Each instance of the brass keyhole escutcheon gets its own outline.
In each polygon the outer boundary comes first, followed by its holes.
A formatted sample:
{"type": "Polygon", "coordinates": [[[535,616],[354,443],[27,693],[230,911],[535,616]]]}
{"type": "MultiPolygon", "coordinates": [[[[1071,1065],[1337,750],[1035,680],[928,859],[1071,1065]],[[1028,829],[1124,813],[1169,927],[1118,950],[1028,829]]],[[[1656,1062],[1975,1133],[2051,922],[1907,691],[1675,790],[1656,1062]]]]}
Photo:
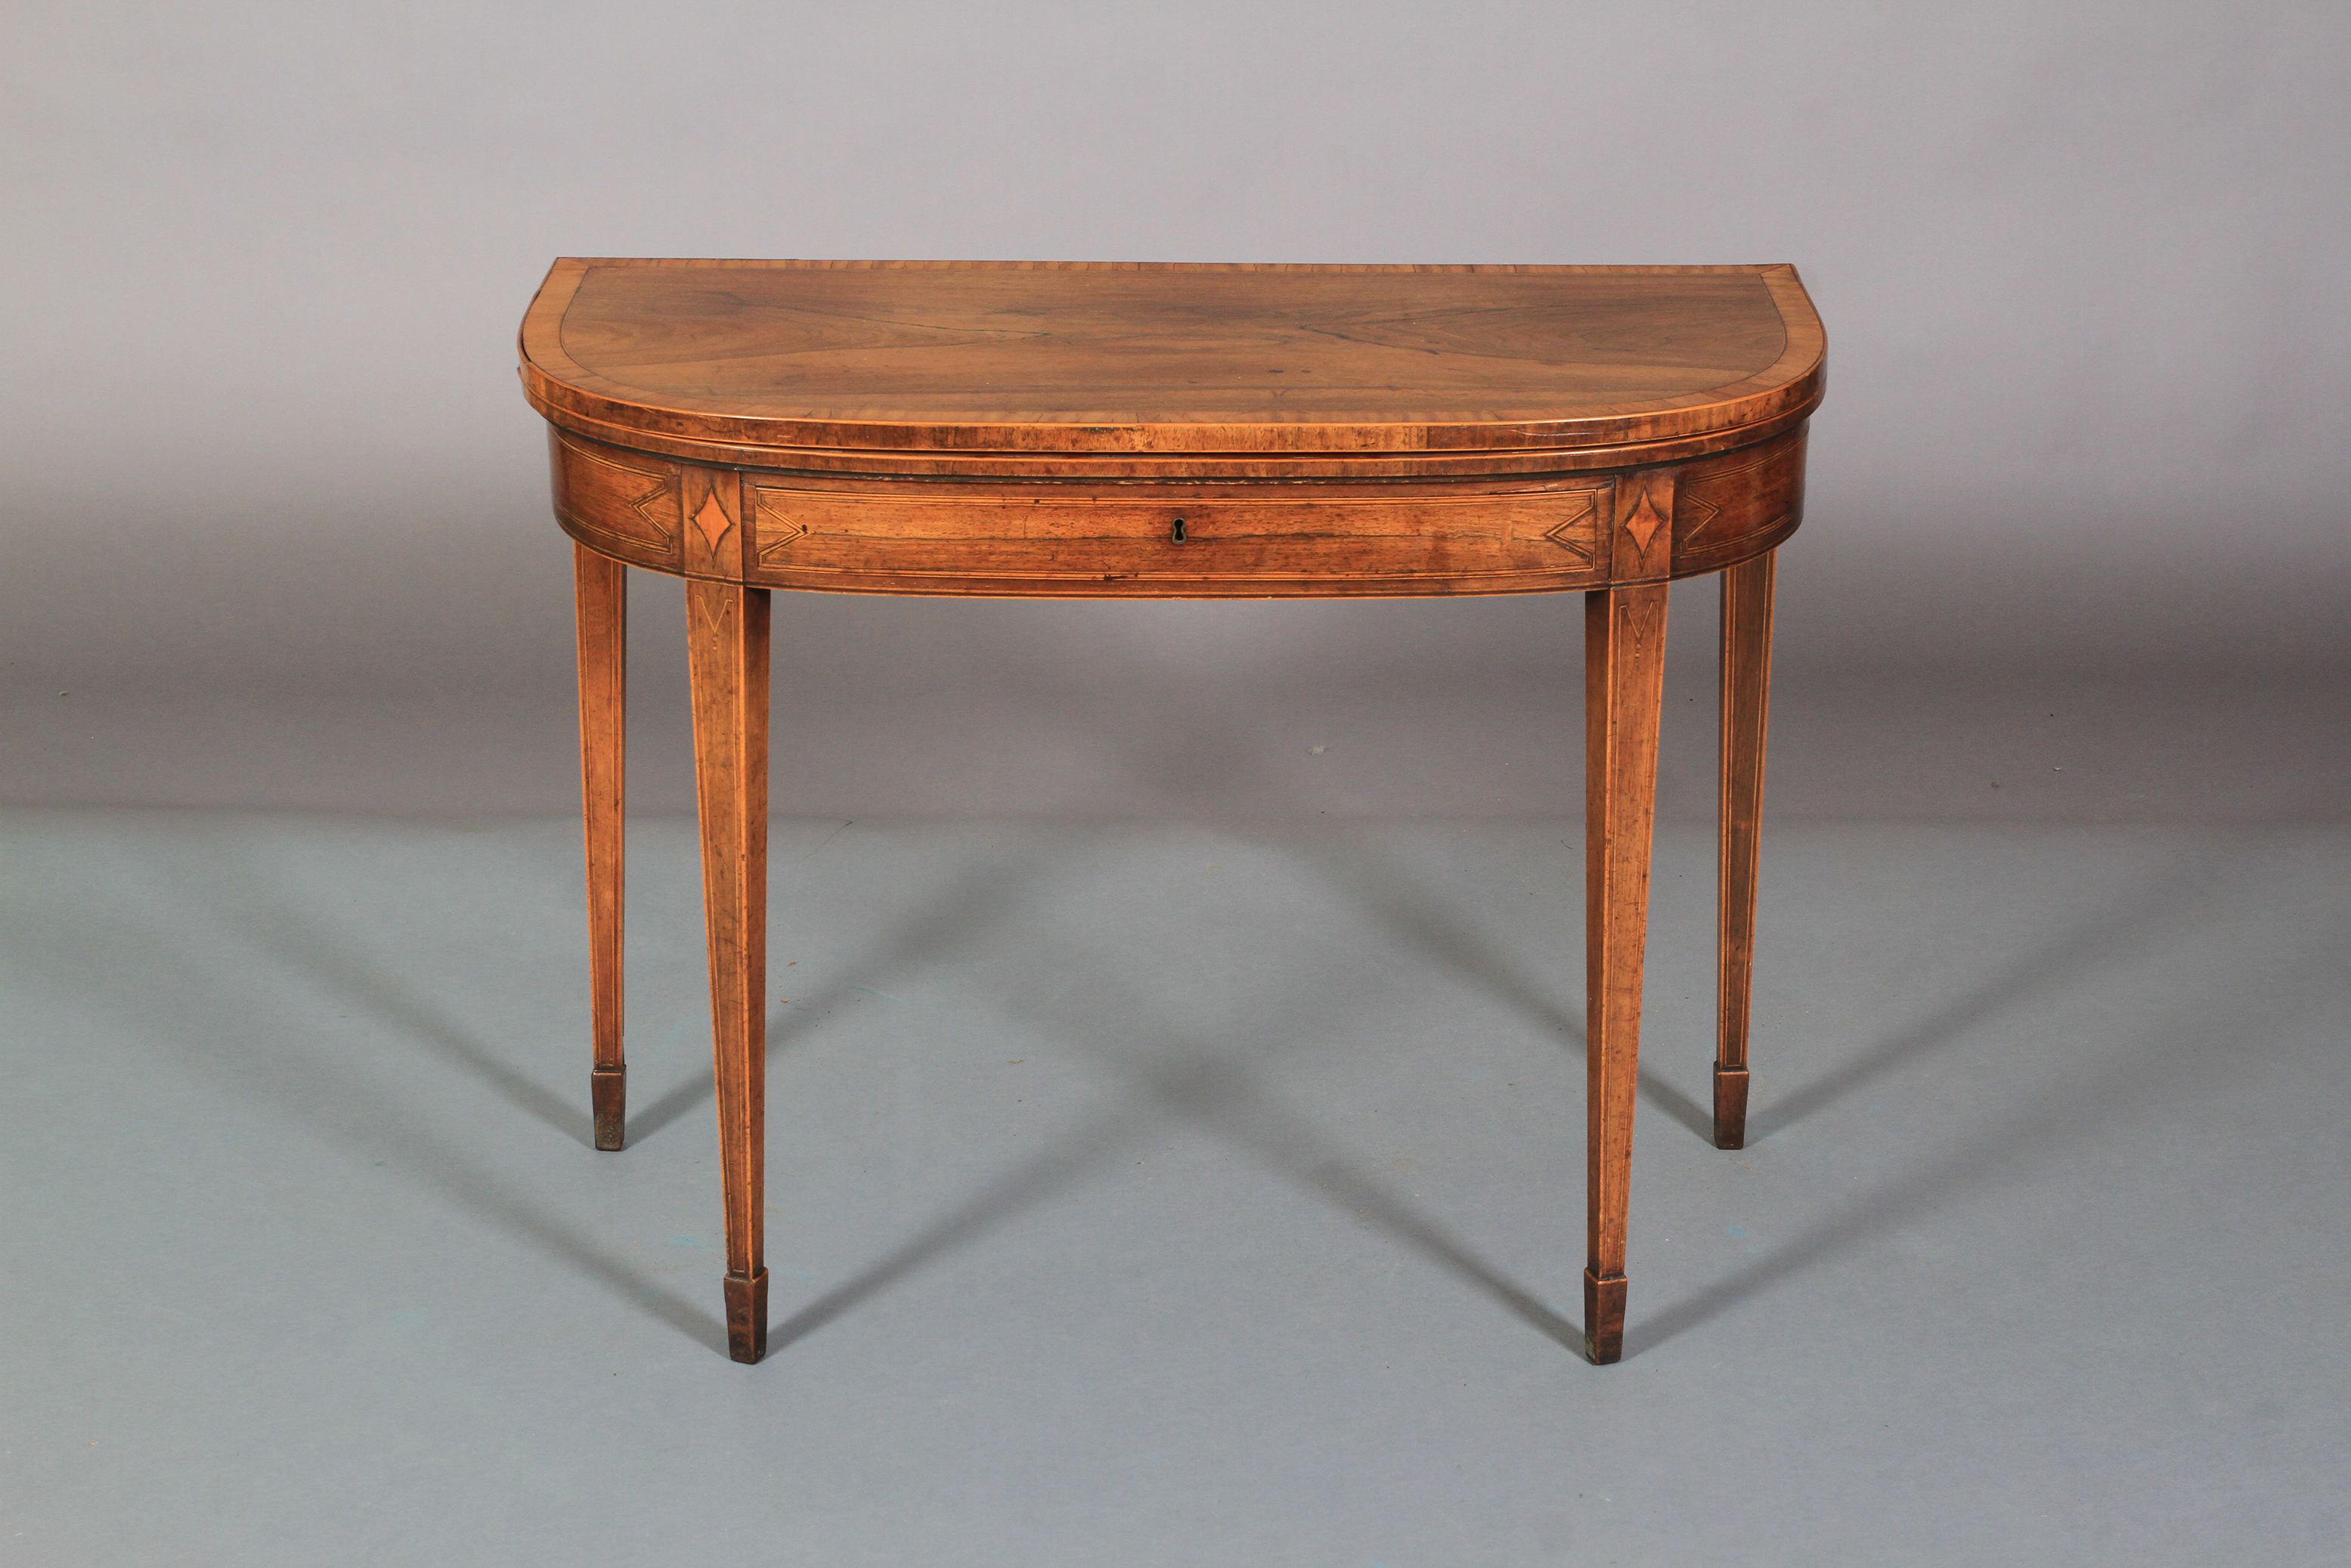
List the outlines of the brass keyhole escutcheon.
{"type": "Polygon", "coordinates": [[[1180,516],[1174,518],[1171,528],[1171,542],[1178,545],[1186,543],[1187,538],[1186,520],[1180,516]]]}

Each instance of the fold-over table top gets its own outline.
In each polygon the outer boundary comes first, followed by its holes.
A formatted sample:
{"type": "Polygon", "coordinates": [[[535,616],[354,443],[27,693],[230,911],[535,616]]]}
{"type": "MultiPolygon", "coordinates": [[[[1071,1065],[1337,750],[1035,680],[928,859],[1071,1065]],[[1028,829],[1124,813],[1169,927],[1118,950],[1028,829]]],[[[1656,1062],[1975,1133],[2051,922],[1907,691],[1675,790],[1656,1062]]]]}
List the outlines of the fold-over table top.
{"type": "Polygon", "coordinates": [[[567,259],[556,263],[523,324],[523,376],[533,402],[554,422],[626,444],[639,432],[657,449],[739,462],[799,451],[1057,455],[1244,454],[1517,453],[1729,437],[1807,410],[1821,392],[1823,331],[1792,267],[1349,267],[567,259]]]}

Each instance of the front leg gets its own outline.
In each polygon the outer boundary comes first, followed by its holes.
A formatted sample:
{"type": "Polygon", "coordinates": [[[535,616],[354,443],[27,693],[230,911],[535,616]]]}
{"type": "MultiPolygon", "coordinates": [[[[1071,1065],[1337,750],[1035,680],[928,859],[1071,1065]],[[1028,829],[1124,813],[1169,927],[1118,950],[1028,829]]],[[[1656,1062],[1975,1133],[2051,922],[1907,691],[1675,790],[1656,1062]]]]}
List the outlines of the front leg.
{"type": "Polygon", "coordinates": [[[1588,1258],[1584,1288],[1586,1352],[1595,1364],[1615,1363],[1621,1356],[1626,1287],[1625,1271],[1630,1154],[1637,1079],[1638,1042],[1668,590],[1664,582],[1593,591],[1586,594],[1587,1176],[1588,1258]]]}
{"type": "Polygon", "coordinates": [[[764,1012],[769,597],[768,591],[690,579],[686,586],[695,747],[714,1025],[714,1051],[727,1266],[725,1287],[730,1356],[738,1362],[758,1363],[766,1349],[768,1274],[764,1266],[764,1012]]]}

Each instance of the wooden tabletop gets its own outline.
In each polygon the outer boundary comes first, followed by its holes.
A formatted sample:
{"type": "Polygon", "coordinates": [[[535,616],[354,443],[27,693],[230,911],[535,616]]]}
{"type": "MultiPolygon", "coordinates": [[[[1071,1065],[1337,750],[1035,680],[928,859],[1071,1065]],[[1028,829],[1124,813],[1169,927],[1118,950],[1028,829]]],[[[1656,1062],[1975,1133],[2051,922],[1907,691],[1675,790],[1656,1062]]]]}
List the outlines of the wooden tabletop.
{"type": "Polygon", "coordinates": [[[1058,455],[1083,465],[1086,455],[1587,453],[1656,442],[1739,444],[1808,411],[1821,394],[1823,334],[1792,267],[1261,267],[1188,265],[563,259],[556,263],[525,319],[521,342],[526,389],[543,414],[581,434],[691,458],[788,466],[810,453],[1058,455]]]}

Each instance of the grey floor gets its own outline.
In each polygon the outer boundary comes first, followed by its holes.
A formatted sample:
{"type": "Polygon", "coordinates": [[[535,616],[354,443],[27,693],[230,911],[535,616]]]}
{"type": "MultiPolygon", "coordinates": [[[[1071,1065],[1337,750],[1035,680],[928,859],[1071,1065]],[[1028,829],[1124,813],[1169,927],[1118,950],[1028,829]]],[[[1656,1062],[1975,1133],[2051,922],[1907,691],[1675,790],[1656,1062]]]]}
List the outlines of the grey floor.
{"type": "Polygon", "coordinates": [[[773,1348],[756,1369],[726,1360],[696,873],[689,822],[646,819],[632,842],[632,1146],[590,1149],[577,841],[573,823],[25,809],[5,813],[0,998],[7,1071],[4,1561],[12,1564],[1297,1564],[1403,1568],[1553,1563],[2334,1563],[2343,1560],[2351,1435],[2351,1152],[2343,1109],[2351,1090],[2351,828],[2329,825],[1788,821],[1768,841],[1752,1146],[1718,1153],[1701,1133],[1711,1034],[1711,839],[1674,821],[1659,837],[1625,1362],[1594,1369],[1578,1354],[1583,1189],[1579,831],[1572,822],[775,824],[769,1199],[773,1348]]]}

